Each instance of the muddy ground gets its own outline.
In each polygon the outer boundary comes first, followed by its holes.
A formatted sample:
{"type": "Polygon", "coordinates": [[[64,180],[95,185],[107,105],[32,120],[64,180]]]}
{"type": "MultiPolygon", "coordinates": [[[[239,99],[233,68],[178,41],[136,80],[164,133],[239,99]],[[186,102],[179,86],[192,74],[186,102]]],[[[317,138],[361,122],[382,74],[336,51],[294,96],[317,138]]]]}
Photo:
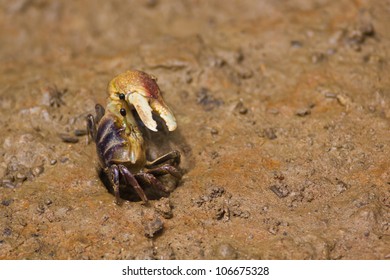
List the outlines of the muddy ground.
{"type": "MultiPolygon", "coordinates": [[[[0,25],[0,259],[390,259],[390,136],[389,132],[390,104],[390,32],[390,1],[331,1],[216,1],[38,1],[1,1],[0,25]],[[155,75],[166,100],[178,119],[178,129],[172,133],[153,134],[155,156],[173,149],[181,150],[183,178],[167,198],[145,186],[152,199],[150,205],[145,205],[129,190],[123,190],[124,203],[121,207],[114,203],[114,197],[99,176],[94,144],[87,145],[83,132],[86,114],[93,112],[95,103],[106,103],[106,85],[112,77],[128,69],[139,69],[155,75]]],[[[163,178],[164,183],[173,187],[172,178],[163,178]]]]}

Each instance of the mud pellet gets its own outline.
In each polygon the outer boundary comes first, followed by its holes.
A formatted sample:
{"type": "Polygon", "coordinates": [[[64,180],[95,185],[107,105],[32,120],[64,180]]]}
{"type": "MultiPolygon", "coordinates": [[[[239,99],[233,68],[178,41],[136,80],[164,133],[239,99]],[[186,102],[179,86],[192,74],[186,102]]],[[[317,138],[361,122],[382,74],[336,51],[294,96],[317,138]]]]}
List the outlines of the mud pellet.
{"type": "Polygon", "coordinates": [[[274,235],[276,235],[278,233],[279,229],[276,225],[274,225],[268,228],[268,232],[274,235]]]}
{"type": "Polygon", "coordinates": [[[248,110],[246,107],[243,107],[239,109],[239,113],[243,115],[247,114],[248,110]]]}
{"type": "Polygon", "coordinates": [[[108,215],[104,215],[102,218],[102,220],[100,224],[103,225],[110,219],[110,216],[108,215]]]}
{"type": "Polygon", "coordinates": [[[277,137],[276,132],[275,134],[275,129],[273,128],[266,128],[263,130],[263,134],[267,139],[272,140],[276,139],[277,137]]]}
{"type": "Polygon", "coordinates": [[[11,183],[15,180],[12,178],[3,178],[1,182],[2,184],[11,183]]]}
{"type": "Polygon", "coordinates": [[[306,116],[311,114],[311,110],[307,108],[303,108],[301,109],[300,109],[296,111],[296,115],[301,117],[306,116]]]}
{"type": "Polygon", "coordinates": [[[185,82],[189,84],[193,81],[193,80],[192,76],[188,75],[185,77],[185,82]]]}
{"type": "Polygon", "coordinates": [[[249,79],[253,77],[253,71],[250,69],[249,69],[244,68],[240,70],[238,74],[239,78],[244,79],[249,79]]]}
{"type": "Polygon", "coordinates": [[[219,153],[217,151],[213,151],[212,153],[211,151],[211,158],[214,159],[215,159],[219,157],[219,153]]]}
{"type": "Polygon", "coordinates": [[[12,234],[12,230],[9,228],[5,228],[3,231],[3,235],[6,236],[10,236],[12,234]]]}
{"type": "Polygon", "coordinates": [[[250,213],[247,211],[242,211],[242,213],[240,215],[241,218],[248,219],[250,217],[250,213]]]}
{"type": "Polygon", "coordinates": [[[75,143],[79,142],[79,139],[70,135],[62,133],[60,134],[59,135],[59,136],[63,142],[68,143],[75,143]]]}
{"type": "Polygon", "coordinates": [[[145,6],[149,8],[153,8],[158,5],[159,1],[157,0],[146,0],[145,2],[145,6]]]}
{"type": "Polygon", "coordinates": [[[304,45],[303,44],[301,41],[297,40],[292,40],[290,43],[291,47],[296,48],[300,48],[304,45]]]}
{"type": "Polygon", "coordinates": [[[172,208],[170,201],[168,198],[163,197],[160,200],[156,202],[155,207],[156,211],[165,218],[168,219],[172,218],[173,217],[172,208]]]}
{"type": "Polygon", "coordinates": [[[4,199],[6,200],[2,200],[1,204],[4,206],[8,206],[14,201],[11,199],[4,199]]]}
{"type": "Polygon", "coordinates": [[[270,187],[270,190],[276,194],[279,198],[283,198],[287,196],[288,196],[289,192],[286,190],[282,190],[275,185],[274,185],[270,187]]]}
{"type": "Polygon", "coordinates": [[[44,171],[44,167],[42,166],[36,166],[38,167],[34,167],[32,170],[32,173],[34,177],[36,177],[43,173],[44,171]]]}
{"type": "Polygon", "coordinates": [[[330,92],[326,92],[325,95],[326,98],[337,98],[337,95],[334,93],[330,92]]]}
{"type": "Polygon", "coordinates": [[[22,226],[24,227],[27,226],[28,223],[27,222],[24,218],[20,218],[19,220],[18,218],[18,223],[22,226]]]}
{"type": "Polygon", "coordinates": [[[326,56],[322,53],[316,53],[312,55],[311,58],[312,63],[315,64],[319,63],[325,60],[326,58],[326,56]]]}
{"type": "Polygon", "coordinates": [[[217,135],[219,133],[218,129],[214,128],[213,127],[210,131],[211,134],[213,135],[217,135]]]}
{"type": "Polygon", "coordinates": [[[338,51],[334,48],[329,48],[328,50],[327,48],[326,54],[329,55],[333,55],[338,51]]]}
{"type": "Polygon", "coordinates": [[[179,94],[179,95],[181,99],[181,100],[185,101],[187,100],[189,96],[189,92],[185,90],[182,90],[179,94]]]}
{"type": "Polygon", "coordinates": [[[212,96],[207,88],[201,88],[197,94],[197,103],[201,105],[205,110],[206,111],[210,111],[217,107],[218,107],[223,104],[223,101],[219,99],[217,99],[212,96]]]}
{"type": "Polygon", "coordinates": [[[15,178],[19,181],[24,181],[28,178],[27,177],[25,174],[18,172],[15,177],[17,177],[15,178]]]}
{"type": "Polygon", "coordinates": [[[279,114],[280,113],[278,109],[274,108],[270,108],[267,112],[270,114],[275,115],[279,114]]]}
{"type": "Polygon", "coordinates": [[[44,203],[48,206],[52,204],[52,200],[50,198],[46,198],[44,201],[44,203]]]}
{"type": "Polygon", "coordinates": [[[37,213],[42,214],[45,212],[45,207],[41,202],[37,207],[36,209],[37,213]]]}
{"type": "Polygon", "coordinates": [[[61,164],[62,163],[65,163],[69,161],[69,158],[68,157],[64,157],[60,159],[61,164]]]}
{"type": "Polygon", "coordinates": [[[233,55],[233,56],[235,63],[239,64],[240,63],[244,60],[245,56],[242,50],[240,49],[241,50],[237,50],[233,55]]]}
{"type": "Polygon", "coordinates": [[[5,182],[5,184],[3,181],[2,185],[6,188],[8,188],[12,189],[16,188],[16,185],[13,183],[9,182],[5,182]]]}
{"type": "Polygon", "coordinates": [[[345,106],[347,106],[351,104],[351,101],[349,97],[341,95],[337,95],[336,98],[340,105],[345,106]]]}
{"type": "Polygon", "coordinates": [[[237,253],[235,249],[230,244],[226,243],[221,243],[217,248],[216,252],[219,258],[227,260],[228,259],[236,259],[237,257],[237,253]]]}
{"type": "Polygon", "coordinates": [[[163,229],[163,223],[160,218],[156,217],[152,220],[146,221],[144,224],[144,226],[145,236],[149,238],[153,238],[156,234],[160,233],[163,229]]]}
{"type": "Polygon", "coordinates": [[[87,134],[87,130],[83,129],[77,129],[74,131],[74,135],[77,136],[85,136],[87,134]]]}
{"type": "Polygon", "coordinates": [[[239,114],[240,114],[244,115],[248,113],[248,110],[244,105],[242,101],[243,100],[238,101],[235,107],[237,111],[238,109],[239,114]]]}
{"type": "Polygon", "coordinates": [[[265,206],[261,208],[261,213],[264,214],[262,213],[267,213],[269,211],[269,207],[267,206],[265,206]]]}

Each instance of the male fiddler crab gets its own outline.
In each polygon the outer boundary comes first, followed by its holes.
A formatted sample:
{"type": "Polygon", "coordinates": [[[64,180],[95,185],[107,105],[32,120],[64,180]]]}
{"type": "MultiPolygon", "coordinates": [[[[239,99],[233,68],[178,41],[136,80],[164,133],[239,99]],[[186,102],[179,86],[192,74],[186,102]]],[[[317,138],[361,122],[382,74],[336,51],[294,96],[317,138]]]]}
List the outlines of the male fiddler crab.
{"type": "Polygon", "coordinates": [[[165,123],[169,131],[175,130],[177,126],[175,118],[171,111],[162,99],[160,90],[156,82],[156,78],[141,71],[127,71],[111,80],[108,86],[108,100],[106,108],[99,104],[95,105],[96,116],[89,114],[87,120],[88,139],[92,138],[95,143],[100,165],[109,178],[113,188],[117,205],[121,202],[119,188],[121,180],[127,185],[132,186],[143,202],[148,202],[147,197],[139,182],[144,182],[165,192],[165,187],[156,177],[168,174],[176,178],[181,178],[181,174],[177,167],[180,162],[180,153],[175,150],[151,161],[146,159],[146,145],[139,125],[144,125],[152,131],[157,131],[157,122],[152,118],[153,113],[159,115],[165,123]],[[142,123],[135,117],[134,110],[136,111],[142,123]]]}

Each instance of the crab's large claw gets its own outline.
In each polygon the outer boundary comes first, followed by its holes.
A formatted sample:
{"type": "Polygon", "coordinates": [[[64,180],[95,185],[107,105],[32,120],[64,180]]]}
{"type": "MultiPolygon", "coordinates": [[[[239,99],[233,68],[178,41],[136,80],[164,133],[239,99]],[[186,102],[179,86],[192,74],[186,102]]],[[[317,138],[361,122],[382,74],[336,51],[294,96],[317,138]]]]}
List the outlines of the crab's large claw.
{"type": "Polygon", "coordinates": [[[111,98],[117,98],[119,93],[124,93],[126,101],[135,108],[141,120],[147,128],[153,131],[157,131],[157,124],[152,115],[153,112],[160,116],[165,122],[170,132],[171,131],[175,130],[177,126],[175,117],[169,108],[165,103],[163,99],[155,78],[141,71],[128,71],[116,77],[110,82],[108,90],[111,98]]]}
{"type": "Polygon", "coordinates": [[[175,130],[177,126],[176,121],[174,116],[163,100],[159,98],[155,99],[152,97],[148,97],[148,96],[138,92],[134,92],[127,95],[127,101],[134,106],[140,118],[147,128],[153,131],[157,131],[157,125],[156,121],[152,118],[152,112],[154,112],[160,116],[165,122],[170,132],[171,131],[175,130]]]}

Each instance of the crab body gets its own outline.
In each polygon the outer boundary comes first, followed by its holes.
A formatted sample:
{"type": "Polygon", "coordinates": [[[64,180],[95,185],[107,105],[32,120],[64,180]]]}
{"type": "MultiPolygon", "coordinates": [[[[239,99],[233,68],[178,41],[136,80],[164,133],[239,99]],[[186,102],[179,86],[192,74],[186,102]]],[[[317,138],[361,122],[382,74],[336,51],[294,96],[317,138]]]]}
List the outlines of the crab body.
{"type": "Polygon", "coordinates": [[[133,172],[137,172],[145,165],[146,161],[144,142],[143,137],[137,127],[134,127],[132,131],[128,131],[126,123],[123,119],[117,117],[108,111],[100,121],[98,125],[96,137],[96,148],[100,163],[104,169],[113,164],[123,164],[133,172]]]}
{"type": "Polygon", "coordinates": [[[87,120],[88,136],[94,140],[100,165],[110,179],[116,198],[116,203],[120,202],[119,184],[122,177],[125,184],[133,187],[144,202],[148,200],[139,182],[144,182],[165,191],[164,185],[156,177],[168,174],[180,179],[181,175],[176,167],[180,161],[180,154],[177,150],[170,152],[152,161],[148,161],[146,157],[146,145],[142,133],[132,112],[133,107],[138,112],[141,120],[146,127],[157,128],[152,117],[152,111],[157,113],[162,112],[161,118],[166,121],[169,130],[176,128],[176,122],[170,110],[163,101],[158,87],[154,79],[145,73],[138,71],[127,71],[124,76],[119,76],[110,82],[108,89],[110,94],[106,108],[99,104],[95,105],[96,116],[88,115],[87,120]],[[151,114],[142,116],[142,112],[147,112],[151,114]]]}

